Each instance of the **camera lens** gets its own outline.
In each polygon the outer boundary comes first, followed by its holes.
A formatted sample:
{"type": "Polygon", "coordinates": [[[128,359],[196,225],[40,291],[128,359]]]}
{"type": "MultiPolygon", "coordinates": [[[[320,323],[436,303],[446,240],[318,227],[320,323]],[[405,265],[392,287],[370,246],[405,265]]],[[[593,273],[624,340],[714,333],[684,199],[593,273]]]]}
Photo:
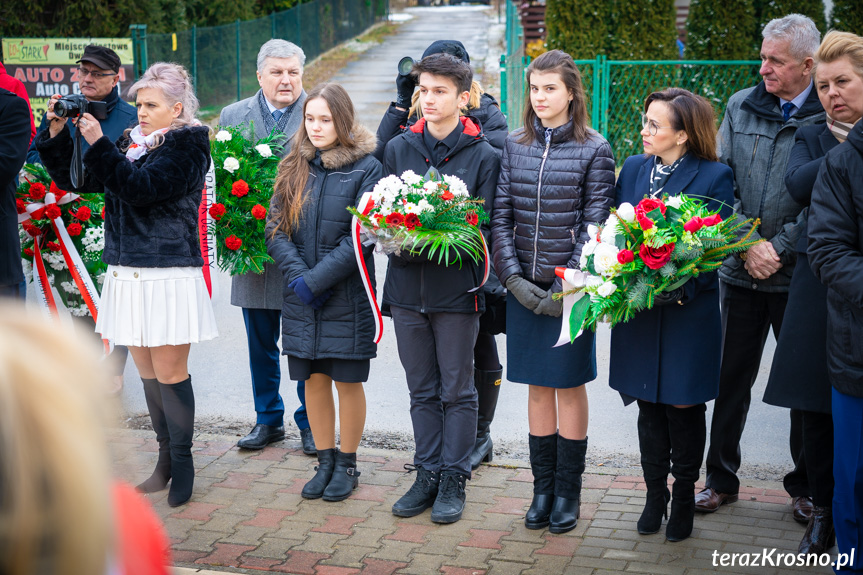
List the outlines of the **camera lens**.
{"type": "Polygon", "coordinates": [[[56,116],[63,118],[74,117],[80,114],[80,109],[77,103],[66,99],[59,99],[54,105],[53,110],[56,116]]]}
{"type": "Polygon", "coordinates": [[[411,57],[407,56],[401,59],[398,64],[398,73],[403,76],[409,75],[415,63],[411,57]]]}

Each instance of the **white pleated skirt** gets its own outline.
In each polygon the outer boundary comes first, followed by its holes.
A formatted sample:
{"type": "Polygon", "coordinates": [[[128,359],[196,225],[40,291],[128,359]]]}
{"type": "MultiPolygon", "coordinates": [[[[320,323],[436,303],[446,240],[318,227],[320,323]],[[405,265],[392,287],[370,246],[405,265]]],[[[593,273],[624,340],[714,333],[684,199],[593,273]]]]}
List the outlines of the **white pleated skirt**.
{"type": "Polygon", "coordinates": [[[140,268],[110,265],[107,270],[102,290],[100,306],[95,331],[118,345],[149,347],[195,343],[212,339],[219,335],[211,302],[201,267],[140,268]]]}

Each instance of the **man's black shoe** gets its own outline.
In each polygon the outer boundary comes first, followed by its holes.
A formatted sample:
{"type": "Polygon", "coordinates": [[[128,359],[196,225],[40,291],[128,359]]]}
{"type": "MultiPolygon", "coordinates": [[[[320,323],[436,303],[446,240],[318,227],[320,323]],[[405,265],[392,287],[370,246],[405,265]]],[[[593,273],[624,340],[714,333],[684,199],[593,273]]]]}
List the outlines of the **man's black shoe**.
{"type": "Polygon", "coordinates": [[[465,496],[466,476],[453,471],[443,471],[441,477],[437,497],[432,507],[431,520],[436,523],[452,523],[461,519],[465,504],[465,496]]]}
{"type": "Polygon", "coordinates": [[[285,437],[284,426],[272,426],[261,424],[256,424],[250,433],[239,441],[237,445],[243,449],[256,450],[260,450],[270,443],[283,440],[285,437]]]}
{"type": "Polygon", "coordinates": [[[406,463],[405,468],[408,472],[416,471],[417,475],[413,484],[406,494],[399,499],[392,507],[392,514],[401,517],[412,517],[420,514],[426,509],[433,505],[438,494],[439,473],[425,469],[421,466],[416,466],[406,463]]]}
{"type": "Polygon", "coordinates": [[[303,453],[307,455],[314,456],[317,454],[317,451],[312,432],[310,428],[300,429],[300,436],[302,445],[302,449],[303,453]]]}

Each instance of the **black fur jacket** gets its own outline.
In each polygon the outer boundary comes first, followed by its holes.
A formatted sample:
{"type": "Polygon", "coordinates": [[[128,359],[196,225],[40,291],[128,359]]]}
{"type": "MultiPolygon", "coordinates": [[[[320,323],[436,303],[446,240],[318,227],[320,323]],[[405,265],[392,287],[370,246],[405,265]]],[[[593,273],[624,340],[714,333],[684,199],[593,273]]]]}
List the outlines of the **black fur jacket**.
{"type": "Polygon", "coordinates": [[[197,217],[210,159],[209,128],[197,126],[170,130],[165,134],[164,143],[133,162],[128,161],[123,151],[130,141],[124,136],[114,143],[104,136],[95,142],[84,155],[85,182],[77,191],[73,188],[69,176],[73,145],[68,127],[55,137],[50,139],[48,129],[37,135],[36,145],[45,166],[60,189],[85,193],[105,193],[105,247],[102,260],[107,264],[135,267],[175,267],[202,266],[197,217]]]}

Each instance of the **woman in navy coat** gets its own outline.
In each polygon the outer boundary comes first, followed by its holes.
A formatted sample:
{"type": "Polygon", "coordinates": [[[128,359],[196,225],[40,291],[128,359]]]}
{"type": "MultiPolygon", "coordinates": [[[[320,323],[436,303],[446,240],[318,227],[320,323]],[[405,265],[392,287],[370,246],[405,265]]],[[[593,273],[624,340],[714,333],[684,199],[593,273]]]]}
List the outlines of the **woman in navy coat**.
{"type": "MultiPolygon", "coordinates": [[[[642,468],[648,492],[645,507],[637,526],[640,534],[659,532],[669,499],[672,503],[665,536],[670,541],[681,541],[691,534],[694,517],[694,485],[699,475],[706,439],[705,403],[718,395],[721,337],[718,280],[716,273],[707,273],[691,279],[677,290],[656,296],[653,309],[642,311],[631,320],[614,328],[611,341],[610,386],[621,394],[626,405],[637,400],[639,407],[638,428],[642,468]],[[666,486],[669,470],[674,477],[673,500],[666,486]]],[[[711,210],[719,210],[723,219],[730,217],[733,200],[733,181],[731,168],[717,161],[715,145],[715,118],[712,108],[706,99],[678,87],[651,94],[646,100],[641,132],[645,153],[626,159],[616,184],[616,206],[626,203],[635,205],[646,196],[658,198],[683,194],[705,200],[711,210]]]]}

